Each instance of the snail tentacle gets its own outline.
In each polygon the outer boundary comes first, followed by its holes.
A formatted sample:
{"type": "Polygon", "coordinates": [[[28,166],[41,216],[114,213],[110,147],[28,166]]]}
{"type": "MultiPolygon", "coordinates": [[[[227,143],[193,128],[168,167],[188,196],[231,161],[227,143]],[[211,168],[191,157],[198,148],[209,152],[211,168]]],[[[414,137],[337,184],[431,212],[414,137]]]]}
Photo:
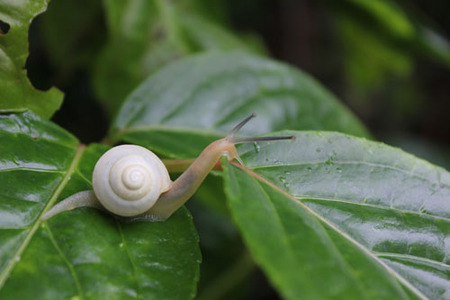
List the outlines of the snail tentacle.
{"type": "Polygon", "coordinates": [[[60,212],[70,210],[82,206],[88,206],[100,208],[119,216],[126,217],[144,218],[153,221],[163,221],[167,219],[193,195],[200,185],[222,156],[226,156],[230,160],[236,159],[240,164],[245,165],[238,155],[235,144],[279,140],[294,140],[295,136],[235,137],[236,133],[250,120],[255,117],[254,113],[234,127],[226,137],[215,141],[208,145],[185,171],[173,183],[170,179],[167,169],[159,158],[152,152],[144,147],[133,145],[123,145],[112,148],[103,155],[95,165],[92,181],[94,191],[85,191],[75,194],[59,203],[43,215],[42,219],[46,220],[60,212]]]}

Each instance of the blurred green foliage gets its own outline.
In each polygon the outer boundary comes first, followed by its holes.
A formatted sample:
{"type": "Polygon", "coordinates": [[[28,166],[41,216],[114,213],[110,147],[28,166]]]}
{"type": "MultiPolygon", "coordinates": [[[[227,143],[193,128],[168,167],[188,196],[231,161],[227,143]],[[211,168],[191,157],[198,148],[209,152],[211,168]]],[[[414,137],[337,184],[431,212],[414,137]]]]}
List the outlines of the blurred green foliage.
{"type": "Polygon", "coordinates": [[[192,53],[217,49],[244,49],[254,53],[269,54],[298,66],[317,77],[330,88],[357,113],[376,135],[383,138],[392,131],[404,131],[410,135],[417,134],[448,147],[450,125],[446,121],[445,111],[449,109],[448,98],[450,52],[447,37],[450,33],[450,25],[443,12],[449,6],[447,1],[402,1],[398,0],[372,1],[350,0],[295,1],[213,0],[144,1],[52,0],[46,13],[38,17],[32,24],[30,40],[31,57],[28,61],[28,73],[35,87],[46,89],[55,85],[64,91],[68,100],[54,118],[86,141],[97,140],[104,136],[107,122],[128,93],[144,78],[162,65],[192,53]],[[79,123],[82,113],[87,124],[101,122],[94,131],[79,123]],[[90,107],[91,115],[81,111],[86,106],[90,107]],[[140,40],[145,36],[149,37],[143,45],[140,40]]]}

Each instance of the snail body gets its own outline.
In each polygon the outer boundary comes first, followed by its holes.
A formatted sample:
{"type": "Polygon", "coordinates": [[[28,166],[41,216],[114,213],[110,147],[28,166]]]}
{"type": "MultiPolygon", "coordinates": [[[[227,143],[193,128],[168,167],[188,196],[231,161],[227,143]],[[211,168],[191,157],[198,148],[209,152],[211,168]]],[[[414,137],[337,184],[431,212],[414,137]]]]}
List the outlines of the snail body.
{"type": "Polygon", "coordinates": [[[75,194],[58,203],[43,215],[42,219],[46,220],[59,213],[79,207],[84,206],[99,208],[123,217],[141,216],[152,221],[163,221],[168,218],[192,196],[208,174],[214,167],[221,157],[225,156],[230,160],[236,159],[242,164],[234,144],[272,140],[291,139],[295,137],[267,137],[239,138],[235,137],[235,133],[252,118],[256,115],[252,114],[236,126],[227,137],[215,141],[208,145],[187,169],[184,173],[179,176],[174,182],[171,181],[167,170],[161,160],[152,152],[144,147],[133,145],[122,145],[114,147],[106,152],[99,160],[94,168],[92,181],[93,185],[93,191],[83,191],[75,194]]]}

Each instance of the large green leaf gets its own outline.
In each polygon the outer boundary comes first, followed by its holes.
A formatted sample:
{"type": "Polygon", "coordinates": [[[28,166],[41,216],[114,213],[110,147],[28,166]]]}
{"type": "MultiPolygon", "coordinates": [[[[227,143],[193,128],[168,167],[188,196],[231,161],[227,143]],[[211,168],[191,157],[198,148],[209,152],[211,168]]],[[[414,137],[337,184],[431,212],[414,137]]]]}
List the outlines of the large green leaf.
{"type": "Polygon", "coordinates": [[[295,142],[281,142],[261,143],[256,147],[245,146],[240,149],[241,157],[249,169],[227,166],[225,180],[226,189],[232,214],[257,262],[261,265],[273,283],[286,298],[295,299],[351,298],[356,299],[400,299],[417,298],[446,299],[450,294],[450,250],[448,241],[450,237],[450,173],[393,147],[337,133],[295,132],[290,131],[281,133],[298,137],[295,142]]]}
{"type": "Polygon", "coordinates": [[[24,1],[4,0],[0,4],[0,22],[7,24],[9,29],[6,33],[0,30],[0,112],[4,112],[23,111],[29,109],[43,117],[50,118],[53,114],[60,106],[64,95],[58,90],[53,88],[45,92],[37,90],[32,86],[24,70],[26,59],[28,55],[28,31],[32,18],[46,10],[47,4],[47,0],[28,0],[24,1]]]}
{"type": "MultiPolygon", "coordinates": [[[[164,155],[175,157],[196,157],[208,143],[217,138],[222,137],[239,121],[253,111],[257,112],[259,116],[246,126],[240,134],[250,135],[287,127],[301,129],[333,129],[360,135],[367,135],[364,127],[330,94],[307,75],[287,66],[267,59],[236,52],[229,53],[209,53],[182,60],[167,67],[152,76],[130,95],[120,111],[111,131],[111,137],[146,146],[164,155]]],[[[221,293],[226,294],[226,287],[237,285],[243,274],[248,274],[253,268],[247,259],[239,259],[246,256],[235,252],[241,246],[228,225],[222,227],[206,218],[198,210],[193,210],[201,237],[205,262],[202,266],[202,283],[200,295],[207,298],[221,293]],[[221,251],[223,243],[227,243],[234,250],[221,251]],[[216,238],[210,242],[212,227],[216,238]],[[217,271],[220,267],[220,271],[231,276],[219,275],[217,271]],[[230,259],[230,254],[234,255],[235,259],[230,259]]],[[[195,198],[200,201],[213,211],[223,213],[225,204],[220,194],[222,184],[213,184],[210,180],[205,182],[195,198]]],[[[215,222],[221,223],[223,216],[213,214],[215,222]]]]}
{"type": "Polygon", "coordinates": [[[166,222],[154,223],[145,221],[127,222],[93,209],[86,208],[60,214],[45,222],[40,221],[40,216],[56,202],[76,192],[92,188],[90,180],[94,164],[107,147],[102,145],[92,145],[86,148],[70,135],[49,121],[44,121],[29,112],[17,115],[0,115],[0,162],[0,184],[3,188],[0,193],[0,299],[58,299],[76,297],[119,299],[128,298],[162,299],[173,298],[192,298],[195,293],[199,260],[198,237],[189,213],[183,207],[166,222]]]}
{"type": "Polygon", "coordinates": [[[205,53],[181,60],[166,67],[143,82],[128,98],[121,109],[111,129],[111,137],[144,145],[167,155],[182,157],[194,157],[213,139],[222,136],[242,119],[252,112],[256,112],[260,116],[244,127],[241,134],[250,135],[288,128],[296,129],[334,130],[367,137],[367,132],[361,123],[325,89],[308,75],[290,67],[265,58],[239,52],[225,52],[205,53]]]}
{"type": "Polygon", "coordinates": [[[185,1],[173,1],[149,0],[126,1],[104,0],[109,35],[109,39],[98,59],[94,76],[94,86],[98,95],[107,109],[112,114],[116,113],[125,98],[142,80],[165,64],[185,56],[191,53],[212,49],[245,49],[253,51],[251,47],[218,25],[195,14],[185,1]]]}

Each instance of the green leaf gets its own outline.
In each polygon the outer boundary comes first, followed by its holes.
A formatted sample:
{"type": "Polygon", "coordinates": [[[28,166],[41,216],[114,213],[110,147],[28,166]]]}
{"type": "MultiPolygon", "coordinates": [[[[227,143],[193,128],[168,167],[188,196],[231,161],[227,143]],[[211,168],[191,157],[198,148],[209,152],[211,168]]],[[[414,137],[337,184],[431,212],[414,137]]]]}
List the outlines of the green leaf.
{"type": "Polygon", "coordinates": [[[252,112],[256,112],[260,116],[242,129],[242,135],[253,135],[286,128],[298,129],[334,130],[367,137],[367,132],[361,123],[325,89],[308,75],[290,67],[265,58],[239,52],[211,52],[190,57],[171,64],[149,78],[138,87],[128,98],[121,109],[111,129],[111,137],[144,145],[166,155],[177,157],[193,157],[215,138],[222,137],[237,123],[252,112]]]}
{"type": "Polygon", "coordinates": [[[371,2],[360,0],[346,0],[349,6],[352,6],[362,11],[371,16],[372,20],[377,22],[393,35],[401,39],[409,39],[413,37],[415,33],[414,25],[412,24],[403,10],[395,2],[390,0],[384,1],[369,1],[371,2]]]}
{"type": "Polygon", "coordinates": [[[352,84],[356,87],[358,91],[365,92],[382,85],[390,78],[395,77],[405,78],[412,72],[413,64],[411,54],[388,43],[381,37],[375,34],[369,32],[356,21],[343,15],[339,20],[339,28],[342,36],[345,53],[344,65],[348,76],[352,84]]]}
{"type": "Polygon", "coordinates": [[[254,36],[249,36],[250,39],[241,39],[227,31],[217,24],[212,23],[211,21],[196,14],[184,14],[179,16],[179,21],[184,33],[190,44],[192,53],[211,49],[223,50],[221,51],[240,49],[252,53],[264,55],[267,52],[261,42],[258,42],[257,38],[250,40],[254,36]]]}
{"type": "Polygon", "coordinates": [[[347,17],[359,21],[360,26],[364,27],[370,31],[365,33],[376,35],[388,43],[392,46],[401,48],[404,53],[413,52],[424,55],[441,62],[448,66],[450,65],[450,46],[447,40],[437,32],[420,21],[422,21],[412,14],[408,14],[407,6],[401,6],[394,0],[377,1],[347,0],[342,3],[347,12],[343,12],[347,17]]]}
{"type": "Polygon", "coordinates": [[[450,174],[446,171],[395,148],[338,133],[285,131],[282,135],[296,135],[296,142],[281,142],[259,143],[257,147],[243,146],[238,150],[248,169],[226,166],[225,184],[231,212],[252,254],[284,297],[291,299],[306,298],[404,299],[417,298],[446,299],[450,292],[450,250],[448,243],[450,228],[450,174]]]}
{"type": "Polygon", "coordinates": [[[0,154],[0,185],[6,188],[0,191],[0,299],[99,298],[155,298],[159,299],[176,298],[191,298],[195,295],[200,257],[197,234],[190,215],[185,208],[180,209],[167,222],[155,223],[144,221],[130,222],[90,208],[82,208],[60,214],[43,223],[39,217],[55,203],[79,191],[91,189],[91,175],[95,163],[108,147],[94,144],[86,148],[70,135],[52,123],[27,112],[19,115],[0,115],[0,154]]]}
{"type": "MultiPolygon", "coordinates": [[[[366,134],[364,127],[331,95],[312,79],[308,76],[294,69],[267,59],[236,52],[230,53],[211,53],[199,55],[176,62],[153,75],[129,96],[127,101],[122,108],[113,126],[111,137],[129,142],[143,145],[166,156],[191,158],[197,156],[212,140],[222,137],[239,121],[254,111],[260,116],[243,128],[241,135],[251,135],[282,128],[335,129],[362,135],[366,134]]],[[[201,297],[208,299],[212,295],[224,293],[224,285],[239,285],[238,278],[251,272],[252,268],[248,266],[247,260],[230,259],[230,255],[221,255],[222,241],[232,245],[230,239],[220,239],[221,233],[220,226],[214,225],[193,210],[193,214],[198,222],[197,228],[216,228],[214,245],[207,245],[210,235],[204,234],[205,230],[199,229],[203,247],[202,252],[205,256],[205,262],[202,266],[202,280],[199,292],[201,297]],[[218,277],[217,268],[231,276],[218,277]],[[211,264],[216,272],[211,272],[211,264]],[[249,270],[243,273],[241,268],[249,270]]],[[[200,201],[212,211],[221,213],[226,212],[222,197],[217,191],[222,190],[221,186],[210,181],[204,183],[196,194],[195,199],[200,201]]],[[[216,222],[224,216],[216,216],[216,222]]],[[[230,229],[226,228],[225,232],[230,235],[230,229]]],[[[236,254],[236,259],[244,254],[236,254]]]]}
{"type": "MultiPolygon", "coordinates": [[[[217,213],[217,208],[210,209],[211,205],[208,203],[204,204],[199,202],[199,194],[197,190],[196,196],[187,203],[188,210],[192,213],[194,221],[199,234],[201,251],[203,259],[200,270],[201,275],[198,287],[198,295],[196,299],[219,299],[236,298],[238,294],[243,295],[247,292],[252,283],[247,278],[255,271],[256,266],[250,257],[246,248],[243,243],[239,232],[228,215],[217,213]]],[[[223,193],[218,193],[221,189],[216,189],[214,194],[209,199],[213,199],[217,197],[224,198],[223,193]]],[[[206,186],[211,182],[203,182],[202,187],[206,186]]],[[[222,205],[227,204],[223,201],[222,205]]]]}
{"type": "Polygon", "coordinates": [[[46,58],[51,64],[53,72],[58,72],[51,77],[57,78],[59,85],[67,85],[67,81],[71,79],[72,75],[82,69],[91,68],[101,47],[102,47],[105,41],[104,19],[99,17],[103,14],[101,1],[83,0],[71,1],[73,0],[58,0],[56,1],[51,1],[46,12],[39,19],[34,25],[38,26],[40,41],[46,52],[46,58]]]}
{"type": "Polygon", "coordinates": [[[0,21],[8,24],[9,29],[6,33],[1,31],[0,32],[0,112],[9,112],[22,111],[30,109],[39,115],[49,119],[62,103],[63,95],[59,90],[53,88],[46,92],[37,90],[32,86],[24,70],[26,59],[28,55],[28,29],[33,18],[44,11],[47,6],[47,0],[28,0],[19,2],[15,1],[3,1],[0,5],[0,21]]]}
{"type": "Polygon", "coordinates": [[[326,1],[332,8],[337,17],[338,28],[341,33],[346,57],[344,61],[347,72],[352,82],[359,90],[364,91],[380,86],[392,77],[404,77],[409,75],[413,68],[413,55],[426,56],[446,66],[450,66],[450,44],[447,39],[422,22],[417,17],[407,12],[406,6],[399,5],[398,1],[389,0],[381,1],[345,0],[343,1],[326,1]]]}
{"type": "Polygon", "coordinates": [[[107,19],[107,24],[109,31],[109,39],[98,59],[94,76],[94,86],[98,95],[111,115],[116,113],[125,98],[138,84],[150,74],[169,62],[173,61],[192,53],[213,49],[241,49],[253,51],[256,47],[250,47],[218,25],[204,19],[182,3],[157,0],[153,1],[141,0],[129,2],[110,0],[104,0],[107,19]]]}

